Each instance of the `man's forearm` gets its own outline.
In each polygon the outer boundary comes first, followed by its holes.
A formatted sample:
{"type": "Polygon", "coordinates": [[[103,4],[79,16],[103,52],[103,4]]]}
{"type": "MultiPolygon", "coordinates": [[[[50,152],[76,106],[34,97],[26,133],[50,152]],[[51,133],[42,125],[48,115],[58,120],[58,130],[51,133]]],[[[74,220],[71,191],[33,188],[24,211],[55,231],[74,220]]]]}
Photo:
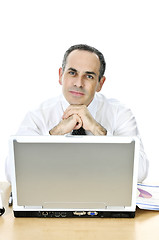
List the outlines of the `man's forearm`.
{"type": "Polygon", "coordinates": [[[56,126],[50,130],[49,133],[51,135],[64,135],[64,132],[63,134],[62,129],[57,126],[56,126]]]}

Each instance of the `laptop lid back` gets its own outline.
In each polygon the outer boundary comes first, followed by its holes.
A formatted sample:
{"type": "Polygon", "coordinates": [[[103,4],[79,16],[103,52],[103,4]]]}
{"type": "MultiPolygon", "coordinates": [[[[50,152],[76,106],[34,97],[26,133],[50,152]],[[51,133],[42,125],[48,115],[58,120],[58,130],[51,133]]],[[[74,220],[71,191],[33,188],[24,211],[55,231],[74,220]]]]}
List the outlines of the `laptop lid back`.
{"type": "Polygon", "coordinates": [[[136,189],[137,177],[138,155],[138,142],[136,138],[128,137],[92,137],[87,136],[81,137],[50,136],[30,137],[20,137],[16,136],[11,139],[12,157],[12,166],[13,172],[12,181],[14,204],[14,210],[37,209],[64,210],[94,210],[109,211],[109,209],[119,210],[124,208],[126,210],[134,210],[136,203],[136,189]]]}

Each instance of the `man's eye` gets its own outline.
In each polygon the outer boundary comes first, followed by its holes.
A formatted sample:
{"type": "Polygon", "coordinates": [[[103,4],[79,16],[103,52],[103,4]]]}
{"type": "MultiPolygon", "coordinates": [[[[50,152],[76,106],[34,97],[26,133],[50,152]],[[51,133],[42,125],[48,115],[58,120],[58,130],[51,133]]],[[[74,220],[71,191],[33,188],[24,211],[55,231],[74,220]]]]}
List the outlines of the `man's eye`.
{"type": "Polygon", "coordinates": [[[69,73],[70,75],[75,76],[75,72],[71,71],[69,73]]]}
{"type": "Polygon", "coordinates": [[[87,75],[87,78],[92,79],[93,79],[93,76],[91,75],[87,75]]]}

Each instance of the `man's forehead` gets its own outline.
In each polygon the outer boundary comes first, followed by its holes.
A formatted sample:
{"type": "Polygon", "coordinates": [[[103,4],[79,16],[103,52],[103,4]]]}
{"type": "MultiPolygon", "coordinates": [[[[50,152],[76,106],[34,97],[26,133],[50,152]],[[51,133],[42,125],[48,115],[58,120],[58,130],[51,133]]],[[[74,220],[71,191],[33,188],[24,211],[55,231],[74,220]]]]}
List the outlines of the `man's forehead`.
{"type": "Polygon", "coordinates": [[[70,59],[78,57],[77,58],[80,56],[83,57],[89,57],[90,59],[94,59],[93,58],[97,61],[99,61],[99,58],[97,54],[96,53],[85,50],[81,50],[75,49],[77,50],[74,50],[69,54],[67,59],[69,60],[70,59]]]}
{"type": "Polygon", "coordinates": [[[87,71],[99,71],[100,63],[98,56],[94,53],[88,51],[82,50],[73,50],[68,56],[66,64],[66,69],[70,68],[71,67],[77,69],[75,70],[79,70],[81,69],[87,71]]]}

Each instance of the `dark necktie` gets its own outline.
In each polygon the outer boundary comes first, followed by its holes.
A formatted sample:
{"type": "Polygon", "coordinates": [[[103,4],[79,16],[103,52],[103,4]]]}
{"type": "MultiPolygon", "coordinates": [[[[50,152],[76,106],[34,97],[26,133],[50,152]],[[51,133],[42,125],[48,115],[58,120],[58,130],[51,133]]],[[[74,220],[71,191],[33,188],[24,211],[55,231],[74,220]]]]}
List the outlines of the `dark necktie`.
{"type": "Polygon", "coordinates": [[[86,135],[85,129],[82,127],[77,130],[73,130],[72,135],[86,135]]]}

